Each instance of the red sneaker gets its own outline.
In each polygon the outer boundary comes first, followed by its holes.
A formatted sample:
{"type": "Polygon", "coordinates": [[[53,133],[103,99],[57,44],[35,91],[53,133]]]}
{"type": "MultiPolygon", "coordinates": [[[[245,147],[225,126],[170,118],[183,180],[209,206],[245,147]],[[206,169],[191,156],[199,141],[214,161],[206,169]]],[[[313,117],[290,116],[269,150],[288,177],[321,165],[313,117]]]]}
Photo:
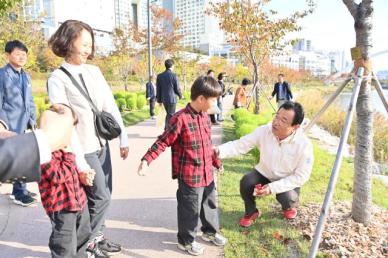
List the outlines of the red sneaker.
{"type": "Polygon", "coordinates": [[[289,219],[294,219],[297,215],[297,209],[295,208],[289,208],[291,209],[283,210],[283,215],[285,218],[291,220],[289,219]]]}
{"type": "Polygon", "coordinates": [[[256,210],[256,212],[254,212],[254,213],[250,215],[246,215],[240,219],[240,226],[244,227],[248,227],[252,225],[258,217],[262,216],[261,215],[260,211],[256,210]]]}

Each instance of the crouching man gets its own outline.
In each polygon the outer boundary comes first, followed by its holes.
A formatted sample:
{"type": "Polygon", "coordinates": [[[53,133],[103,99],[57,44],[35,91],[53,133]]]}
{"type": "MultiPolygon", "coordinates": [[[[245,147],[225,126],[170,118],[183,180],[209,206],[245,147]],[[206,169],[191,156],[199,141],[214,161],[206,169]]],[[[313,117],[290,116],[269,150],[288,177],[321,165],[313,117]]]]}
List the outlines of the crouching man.
{"type": "Polygon", "coordinates": [[[274,194],[282,207],[283,215],[286,219],[294,219],[297,214],[297,208],[301,186],[308,181],[312,170],[313,162],[313,150],[312,143],[303,132],[300,126],[304,118],[304,112],[302,107],[299,103],[289,101],[281,105],[272,122],[259,127],[253,132],[237,140],[225,143],[214,149],[221,159],[237,156],[248,152],[256,146],[260,152],[260,162],[254,167],[253,171],[243,176],[240,182],[240,193],[245,205],[245,214],[240,220],[241,227],[248,227],[252,225],[257,218],[261,215],[260,211],[256,208],[255,198],[274,194]]]}

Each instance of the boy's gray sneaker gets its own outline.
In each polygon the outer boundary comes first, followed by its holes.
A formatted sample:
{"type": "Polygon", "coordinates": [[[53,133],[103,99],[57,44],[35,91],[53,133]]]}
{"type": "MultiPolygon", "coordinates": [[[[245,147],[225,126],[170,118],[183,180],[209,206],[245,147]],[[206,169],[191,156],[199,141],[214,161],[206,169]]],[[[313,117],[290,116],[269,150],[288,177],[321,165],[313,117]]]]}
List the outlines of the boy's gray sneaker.
{"type": "Polygon", "coordinates": [[[223,246],[227,243],[227,239],[220,234],[219,233],[211,234],[207,233],[203,233],[202,236],[202,240],[203,240],[207,242],[212,242],[214,244],[218,246],[223,246]]]}
{"type": "Polygon", "coordinates": [[[184,245],[178,243],[178,249],[183,250],[181,251],[186,251],[190,254],[195,256],[202,255],[204,253],[204,249],[205,249],[202,245],[195,241],[190,244],[184,245]]]}

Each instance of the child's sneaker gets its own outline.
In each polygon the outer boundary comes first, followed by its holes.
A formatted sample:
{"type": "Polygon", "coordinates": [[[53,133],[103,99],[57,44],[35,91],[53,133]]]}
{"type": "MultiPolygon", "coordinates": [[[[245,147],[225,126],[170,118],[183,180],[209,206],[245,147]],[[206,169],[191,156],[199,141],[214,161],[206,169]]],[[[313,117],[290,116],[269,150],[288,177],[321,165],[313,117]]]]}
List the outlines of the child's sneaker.
{"type": "Polygon", "coordinates": [[[195,256],[202,255],[204,253],[204,249],[205,249],[202,245],[195,241],[190,244],[184,245],[178,243],[178,249],[183,250],[181,251],[186,251],[190,254],[195,256]]]}
{"type": "Polygon", "coordinates": [[[202,240],[203,240],[207,242],[211,242],[216,245],[219,246],[223,246],[227,243],[227,239],[220,234],[216,233],[215,234],[203,233],[202,236],[202,240]]]}

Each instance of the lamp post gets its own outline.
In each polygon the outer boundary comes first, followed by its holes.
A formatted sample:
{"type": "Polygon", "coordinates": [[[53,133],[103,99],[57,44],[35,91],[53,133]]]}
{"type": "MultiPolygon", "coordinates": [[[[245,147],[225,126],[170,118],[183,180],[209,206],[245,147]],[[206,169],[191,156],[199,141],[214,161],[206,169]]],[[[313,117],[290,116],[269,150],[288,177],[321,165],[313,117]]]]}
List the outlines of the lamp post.
{"type": "Polygon", "coordinates": [[[148,82],[152,83],[151,82],[151,77],[153,72],[152,69],[152,47],[151,28],[151,14],[150,10],[151,6],[150,7],[151,1],[152,0],[147,0],[147,9],[148,27],[148,77],[148,82]]]}

